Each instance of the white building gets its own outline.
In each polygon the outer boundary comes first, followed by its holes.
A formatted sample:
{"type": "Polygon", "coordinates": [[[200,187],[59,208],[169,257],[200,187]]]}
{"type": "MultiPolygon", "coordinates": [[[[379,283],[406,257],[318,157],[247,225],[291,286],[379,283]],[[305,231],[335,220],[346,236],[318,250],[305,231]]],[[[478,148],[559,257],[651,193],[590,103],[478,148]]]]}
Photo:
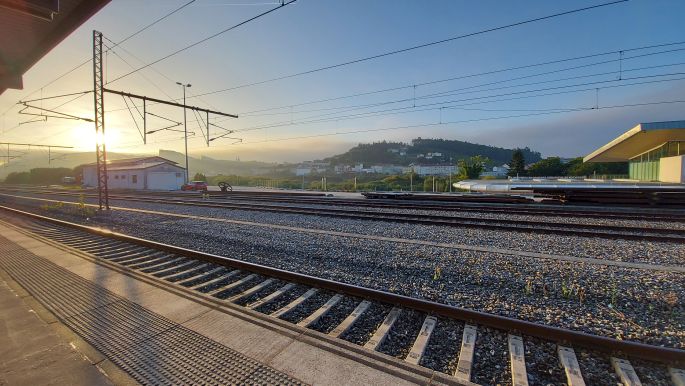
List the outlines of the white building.
{"type": "Polygon", "coordinates": [[[509,171],[509,166],[506,164],[504,164],[500,166],[494,166],[491,171],[486,171],[484,172],[479,176],[484,177],[488,176],[495,177],[505,177],[507,176],[509,171]]]}
{"type": "MultiPolygon", "coordinates": [[[[180,189],[184,182],[185,176],[185,169],[179,166],[174,162],[164,158],[156,156],[148,157],[116,160],[107,162],[108,178],[108,189],[165,190],[176,190],[180,189]]],[[[97,188],[98,183],[97,178],[97,165],[94,163],[83,166],[83,185],[97,188]]]]}
{"type": "Polygon", "coordinates": [[[445,176],[452,175],[457,173],[457,166],[452,164],[437,164],[435,165],[411,165],[413,171],[421,176],[431,175],[440,176],[445,176]]]}
{"type": "Polygon", "coordinates": [[[306,161],[296,167],[295,172],[296,176],[304,176],[315,173],[325,173],[330,166],[330,163],[326,162],[320,162],[306,161]]]}

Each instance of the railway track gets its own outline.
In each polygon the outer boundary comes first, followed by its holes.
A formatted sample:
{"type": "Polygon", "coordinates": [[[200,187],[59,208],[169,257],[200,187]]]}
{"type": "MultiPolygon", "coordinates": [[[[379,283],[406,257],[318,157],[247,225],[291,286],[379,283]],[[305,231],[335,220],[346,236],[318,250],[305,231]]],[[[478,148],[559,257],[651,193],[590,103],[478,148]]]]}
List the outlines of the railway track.
{"type": "MultiPolygon", "coordinates": [[[[458,216],[449,216],[380,212],[351,209],[325,208],[314,208],[302,206],[219,202],[186,198],[181,199],[171,198],[149,197],[138,195],[111,194],[109,199],[122,201],[193,206],[197,207],[255,211],[304,215],[311,215],[359,220],[365,220],[404,223],[422,225],[456,227],[471,227],[490,230],[514,232],[548,234],[567,236],[573,236],[646,241],[685,243],[685,230],[679,229],[648,227],[637,227],[597,224],[584,224],[565,222],[501,219],[496,220],[458,216]]],[[[83,196],[89,198],[95,198],[94,194],[89,194],[65,192],[29,192],[33,194],[72,197],[83,196]]]]}
{"type": "MultiPolygon", "coordinates": [[[[277,194],[263,194],[259,192],[251,192],[247,193],[237,192],[226,193],[213,191],[207,192],[212,198],[224,200],[293,203],[319,205],[348,206],[378,208],[416,210],[429,210],[507,214],[558,216],[571,216],[585,218],[603,218],[633,220],[662,221],[685,222],[685,214],[682,210],[661,208],[658,212],[652,209],[619,207],[616,211],[608,210],[604,207],[594,207],[583,206],[518,203],[480,203],[475,200],[471,202],[441,202],[437,204],[429,200],[406,202],[394,200],[372,199],[348,199],[329,197],[298,195],[293,195],[289,193],[277,194]]],[[[180,194],[173,192],[153,192],[154,195],[178,197],[188,196],[188,193],[180,194]]]]}
{"type": "Polygon", "coordinates": [[[0,206],[4,219],[29,232],[35,237],[87,254],[101,263],[115,266],[183,290],[197,292],[217,302],[228,302],[242,306],[245,312],[257,312],[287,321],[301,328],[312,329],[331,338],[347,340],[368,350],[391,355],[406,362],[423,366],[449,374],[455,382],[487,384],[500,383],[518,385],[539,384],[626,384],[684,385],[685,379],[685,351],[598,336],[455,307],[319,278],[137,238],[0,206]]]}
{"type": "MultiPolygon", "coordinates": [[[[570,216],[583,218],[676,222],[685,222],[685,211],[674,209],[661,209],[657,212],[651,209],[639,208],[618,208],[618,210],[610,210],[604,207],[598,208],[544,205],[538,204],[511,204],[467,202],[459,203],[442,202],[438,204],[427,201],[404,202],[395,200],[381,200],[349,199],[330,197],[325,197],[321,194],[305,194],[254,192],[233,192],[227,193],[209,190],[208,195],[213,200],[246,202],[245,201],[334,206],[387,209],[436,211],[449,212],[473,212],[499,214],[509,214],[551,216],[570,216]]],[[[160,197],[182,198],[196,198],[200,196],[200,192],[147,192],[141,193],[127,192],[126,195],[140,195],[160,197]]],[[[43,192],[62,193],[67,192],[74,193],[74,190],[27,189],[26,187],[0,186],[1,190],[38,193],[43,192]]],[[[76,191],[85,194],[92,193],[92,190],[76,191]]]]}

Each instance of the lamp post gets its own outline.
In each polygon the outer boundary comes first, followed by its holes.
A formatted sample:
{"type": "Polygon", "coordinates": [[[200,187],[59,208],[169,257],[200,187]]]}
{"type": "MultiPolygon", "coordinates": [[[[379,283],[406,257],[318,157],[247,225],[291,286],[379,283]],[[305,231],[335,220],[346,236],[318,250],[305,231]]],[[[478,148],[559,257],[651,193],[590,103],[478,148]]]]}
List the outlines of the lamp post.
{"type": "Polygon", "coordinates": [[[185,183],[189,183],[189,173],[188,152],[188,148],[187,144],[188,140],[187,128],[186,109],[186,88],[191,86],[191,84],[184,84],[180,82],[176,82],[176,84],[182,86],[183,90],[183,96],[184,128],[185,150],[185,183]]]}

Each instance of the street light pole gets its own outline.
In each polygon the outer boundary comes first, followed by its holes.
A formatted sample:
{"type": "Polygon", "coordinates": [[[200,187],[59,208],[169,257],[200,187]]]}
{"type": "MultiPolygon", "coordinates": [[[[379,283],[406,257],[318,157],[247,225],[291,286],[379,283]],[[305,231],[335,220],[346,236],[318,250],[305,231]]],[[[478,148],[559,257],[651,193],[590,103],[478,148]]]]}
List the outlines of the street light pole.
{"type": "Polygon", "coordinates": [[[184,128],[185,150],[185,183],[189,183],[189,172],[188,151],[188,145],[187,147],[188,139],[187,129],[186,106],[186,87],[191,87],[191,84],[184,84],[180,82],[175,83],[183,87],[183,102],[184,128]]]}

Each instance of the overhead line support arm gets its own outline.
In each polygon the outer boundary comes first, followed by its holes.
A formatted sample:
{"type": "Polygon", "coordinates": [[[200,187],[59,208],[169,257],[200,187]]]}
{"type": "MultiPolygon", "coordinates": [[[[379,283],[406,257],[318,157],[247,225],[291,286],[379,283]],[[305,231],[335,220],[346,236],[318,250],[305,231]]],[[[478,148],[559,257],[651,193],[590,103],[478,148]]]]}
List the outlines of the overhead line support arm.
{"type": "Polygon", "coordinates": [[[188,105],[185,105],[174,102],[158,99],[130,93],[104,88],[103,91],[109,93],[115,94],[132,98],[142,99],[144,101],[149,101],[161,104],[191,109],[200,112],[234,118],[238,118],[238,115],[225,113],[221,112],[188,105]]]}

